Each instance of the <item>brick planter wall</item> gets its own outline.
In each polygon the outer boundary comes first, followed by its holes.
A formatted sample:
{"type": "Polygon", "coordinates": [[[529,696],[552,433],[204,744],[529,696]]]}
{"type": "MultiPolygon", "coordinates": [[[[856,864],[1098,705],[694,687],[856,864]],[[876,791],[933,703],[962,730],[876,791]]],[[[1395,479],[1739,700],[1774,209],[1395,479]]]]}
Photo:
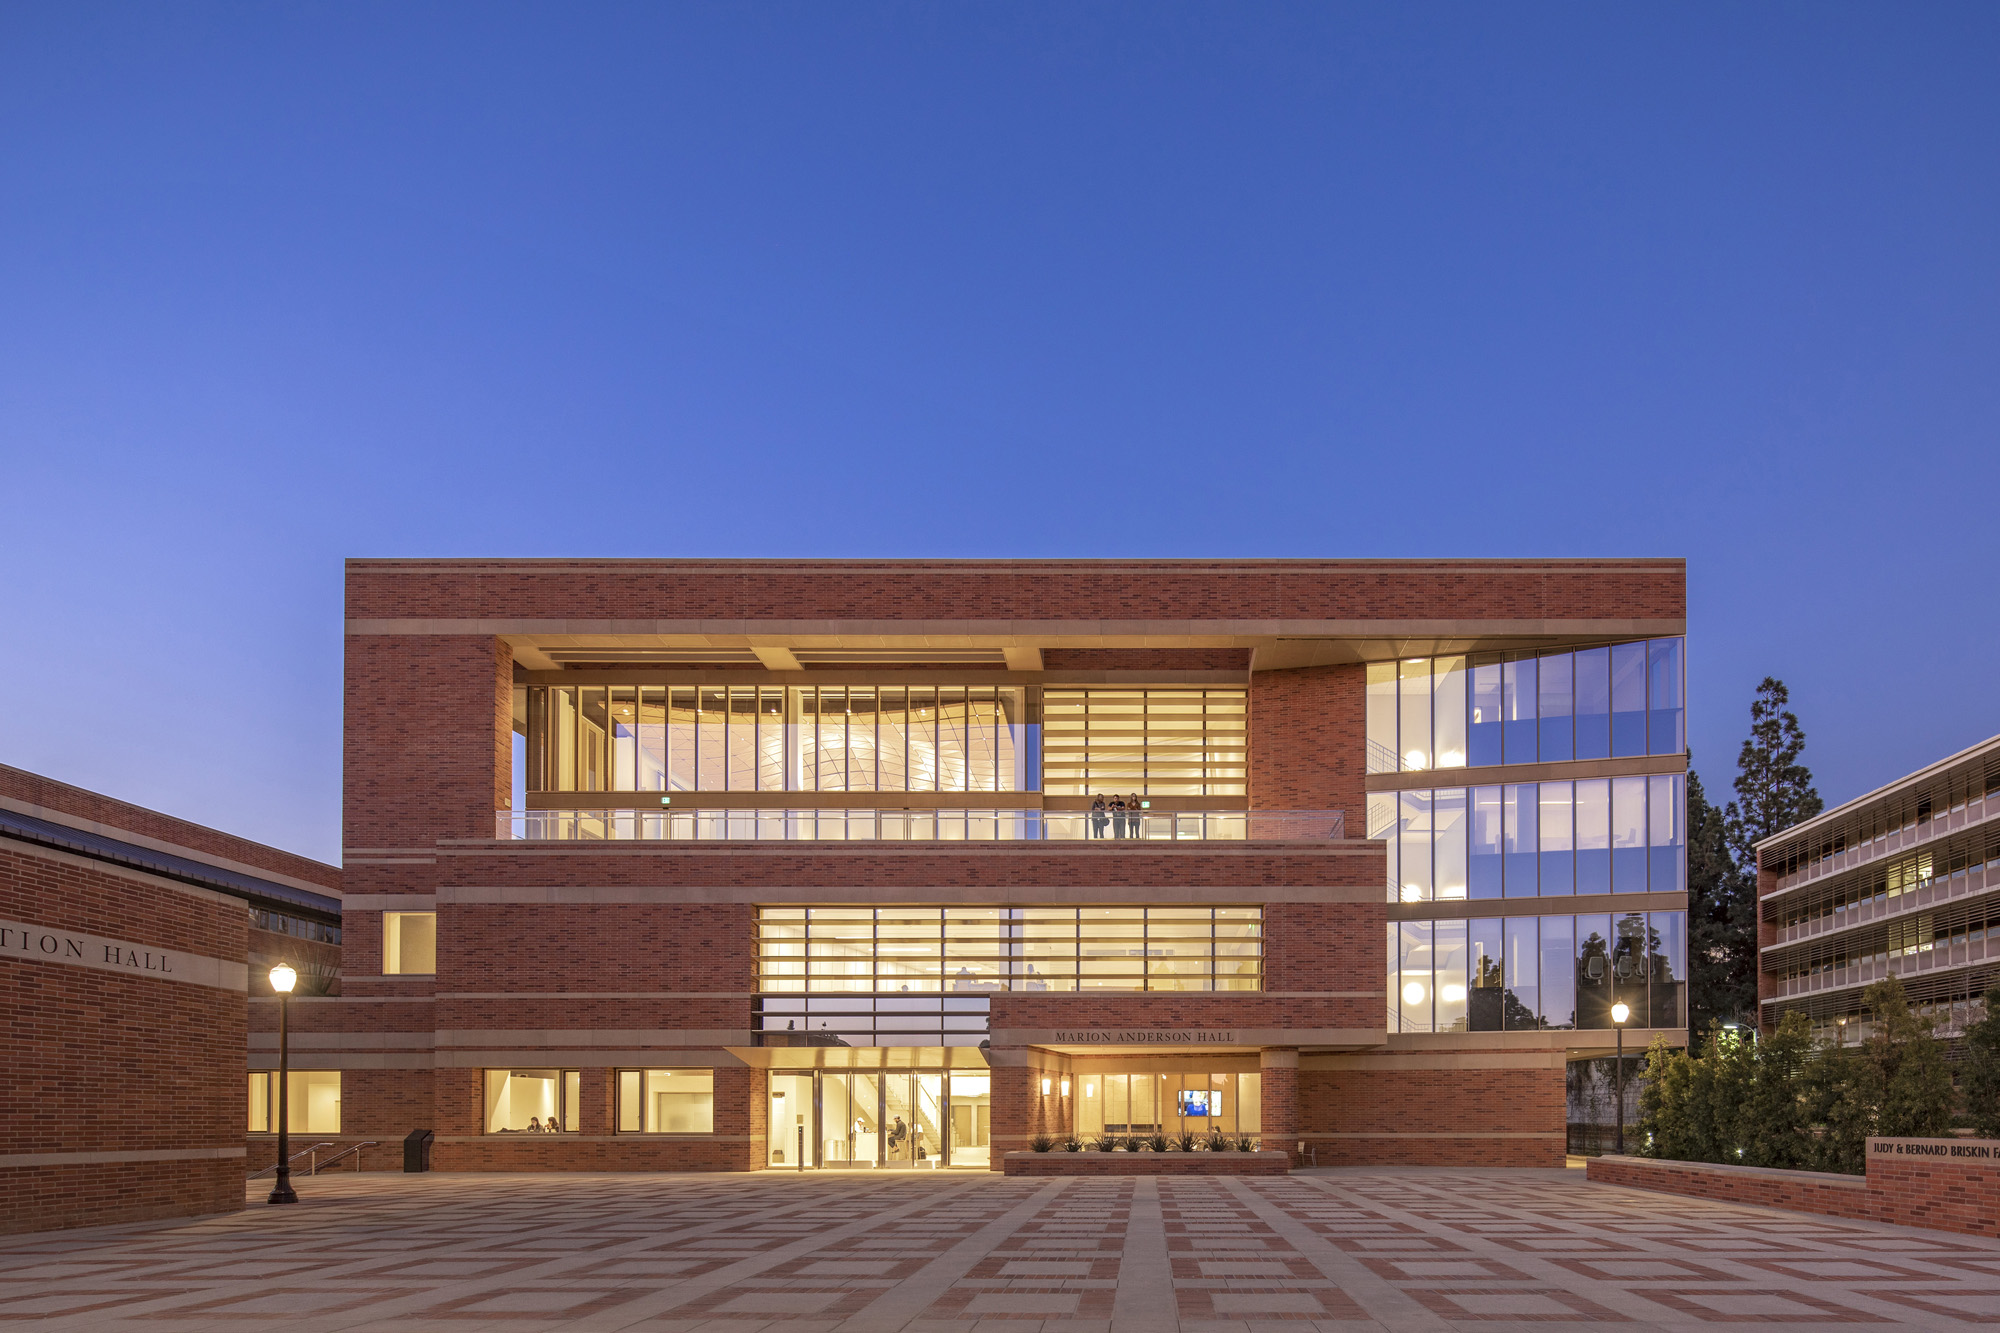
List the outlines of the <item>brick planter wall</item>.
{"type": "Polygon", "coordinates": [[[1736,1203],[2000,1238],[2000,1142],[1972,1140],[1870,1140],[1867,1177],[1611,1156],[1596,1158],[1587,1165],[1587,1178],[1595,1182],[1736,1203]],[[1893,1151],[1894,1144],[1936,1145],[1939,1156],[1901,1156],[1893,1151]]]}
{"type": "Polygon", "coordinates": [[[1223,1176],[1240,1175],[1288,1175],[1291,1157],[1284,1151],[1165,1153],[1031,1151],[1005,1153],[1003,1171],[1007,1176],[1108,1176],[1175,1175],[1223,1176]]]}

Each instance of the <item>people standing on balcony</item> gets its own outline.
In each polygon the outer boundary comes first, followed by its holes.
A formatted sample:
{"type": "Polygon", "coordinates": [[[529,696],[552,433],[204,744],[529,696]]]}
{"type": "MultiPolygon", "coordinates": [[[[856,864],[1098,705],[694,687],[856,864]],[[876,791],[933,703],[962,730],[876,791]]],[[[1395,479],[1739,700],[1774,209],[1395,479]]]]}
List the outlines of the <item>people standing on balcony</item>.
{"type": "Polygon", "coordinates": [[[1108,822],[1107,804],[1103,795],[1099,794],[1094,799],[1090,808],[1089,820],[1091,832],[1091,837],[1100,839],[1105,836],[1105,829],[1108,822]]]}
{"type": "Polygon", "coordinates": [[[1135,839],[1142,837],[1142,815],[1143,803],[1138,793],[1132,793],[1126,798],[1128,824],[1130,836],[1135,839]]]}
{"type": "Polygon", "coordinates": [[[1125,838],[1127,825],[1127,813],[1126,802],[1122,796],[1114,796],[1109,804],[1112,814],[1114,836],[1119,839],[1125,838]]]}

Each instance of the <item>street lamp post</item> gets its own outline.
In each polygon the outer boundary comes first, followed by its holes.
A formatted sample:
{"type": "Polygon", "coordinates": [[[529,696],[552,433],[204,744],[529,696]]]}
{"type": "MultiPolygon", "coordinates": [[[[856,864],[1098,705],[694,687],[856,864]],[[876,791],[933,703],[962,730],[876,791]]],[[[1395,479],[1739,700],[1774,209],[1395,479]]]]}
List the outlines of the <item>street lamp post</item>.
{"type": "Polygon", "coordinates": [[[1623,1080],[1623,1058],[1622,1049],[1623,1027],[1631,1015],[1629,1006],[1621,1001],[1612,1006],[1611,1013],[1616,1033],[1615,1094],[1616,1108],[1616,1131],[1614,1152],[1622,1155],[1624,1151],[1623,1131],[1624,1109],[1622,1088],[1623,1080]]]}
{"type": "Polygon", "coordinates": [[[288,1125],[288,998],[296,983],[297,973],[288,965],[281,963],[271,969],[269,978],[280,1005],[280,1051],[278,1073],[277,1115],[278,1121],[276,1182],[267,1200],[268,1204],[290,1204],[299,1201],[290,1181],[288,1125]]]}

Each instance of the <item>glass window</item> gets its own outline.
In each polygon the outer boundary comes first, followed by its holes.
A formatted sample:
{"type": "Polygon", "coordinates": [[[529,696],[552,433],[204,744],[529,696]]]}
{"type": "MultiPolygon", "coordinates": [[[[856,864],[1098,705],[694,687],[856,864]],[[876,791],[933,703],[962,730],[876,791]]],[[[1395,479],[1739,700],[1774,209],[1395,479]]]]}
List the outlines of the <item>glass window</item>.
{"type": "Polygon", "coordinates": [[[1576,845],[1576,893],[1607,893],[1611,891],[1611,851],[1610,847],[1611,785],[1607,779],[1592,779],[1575,782],[1574,812],[1576,845]]]}
{"type": "Polygon", "coordinates": [[[1429,659],[1417,659],[1399,663],[1399,740],[1402,770],[1408,771],[1432,768],[1432,679],[1429,659]]]}
{"type": "Polygon", "coordinates": [[[1648,780],[1642,776],[1611,779],[1611,831],[1613,890],[1619,892],[1644,892],[1647,887],[1646,807],[1648,780]]]}
{"type": "Polygon", "coordinates": [[[1538,784],[1538,809],[1540,841],[1540,891],[1542,895],[1567,895],[1575,892],[1573,799],[1572,784],[1567,782],[1546,782],[1538,784]]]}
{"type": "Polygon", "coordinates": [[[1504,859],[1505,863],[1504,894],[1508,897],[1530,897],[1539,895],[1539,845],[1537,788],[1535,784],[1507,785],[1503,790],[1502,818],[1504,859]]]}
{"type": "Polygon", "coordinates": [[[1435,1005],[1435,1029],[1440,1032],[1465,1031],[1467,1019],[1467,921],[1460,919],[1433,922],[1433,944],[1436,998],[1435,1005]]]}
{"type": "Polygon", "coordinates": [[[1539,762],[1570,760],[1573,754],[1572,701],[1572,653],[1543,655],[1538,662],[1539,762]]]}
{"type": "Polygon", "coordinates": [[[1497,918],[1472,919],[1468,924],[1469,986],[1467,1028],[1472,1031],[1500,1031],[1503,1027],[1503,994],[1505,983],[1502,922],[1497,918]]]}
{"type": "Polygon", "coordinates": [[[1472,669],[1471,697],[1471,716],[1469,728],[1470,764],[1481,766],[1499,765],[1503,762],[1502,726],[1503,710],[1503,665],[1497,662],[1477,666],[1472,669]]]}
{"type": "Polygon", "coordinates": [[[658,686],[639,689],[636,734],[636,786],[640,791],[664,791],[668,789],[668,740],[666,691],[658,686]]]}
{"type": "Polygon", "coordinates": [[[1432,1032],[1433,999],[1432,922],[1397,922],[1400,935],[1399,958],[1399,1027],[1402,1032],[1432,1032]]]}
{"type": "Polygon", "coordinates": [[[1399,766],[1396,724],[1396,662],[1373,662],[1366,665],[1366,721],[1367,743],[1366,771],[1370,773],[1388,773],[1397,771],[1399,766]]]}
{"type": "Polygon", "coordinates": [[[1395,793],[1369,793],[1367,797],[1367,836],[1385,843],[1386,883],[1392,896],[1396,896],[1400,884],[1399,865],[1399,832],[1398,801],[1395,793]]]}
{"type": "Polygon", "coordinates": [[[1539,979],[1538,918],[1522,916],[1504,918],[1505,940],[1505,1025],[1508,1030],[1541,1028],[1539,1001],[1539,979]]]}
{"type": "Polygon", "coordinates": [[[1541,1012],[1543,1027],[1567,1031],[1577,1026],[1576,1003],[1577,960],[1575,950],[1575,918],[1566,915],[1539,917],[1541,1012]]]}
{"type": "MultiPolygon", "coordinates": [[[[286,1113],[289,1133],[339,1133],[341,1129],[341,1073],[337,1071],[295,1071],[290,1071],[286,1084],[287,1100],[286,1113]]],[[[252,1132],[275,1132],[277,1075],[269,1070],[248,1074],[248,1129],[252,1132]]]]}
{"type": "Polygon", "coordinates": [[[1254,1135],[1261,1131],[1261,1072],[1251,1072],[1235,1075],[1238,1088],[1238,1133],[1254,1135]]]}
{"type": "Polygon", "coordinates": [[[1686,991],[1686,914],[1677,912],[1649,913],[1649,961],[1651,1026],[1658,1028],[1683,1028],[1687,1024],[1686,991]]]}
{"type": "Polygon", "coordinates": [[[1683,705],[1682,639],[1677,638],[1653,640],[1649,647],[1649,735],[1651,752],[1655,754],[1678,754],[1684,750],[1683,705]]]}
{"type": "Polygon", "coordinates": [[[1468,889],[1471,899],[1501,898],[1503,881],[1502,788],[1498,786],[1483,786],[1471,789],[1469,819],[1468,889]]]}
{"type": "Polygon", "coordinates": [[[1440,900],[1463,900],[1468,894],[1466,788],[1447,788],[1434,791],[1432,816],[1434,827],[1433,882],[1435,897],[1440,900]]]}
{"type": "Polygon", "coordinates": [[[1622,1001],[1629,1006],[1628,1026],[1638,1026],[1646,1021],[1650,1013],[1647,978],[1649,954],[1646,917],[1642,914],[1632,913],[1616,917],[1614,925],[1615,935],[1613,955],[1613,1002],[1622,1001]]]}
{"type": "Polygon", "coordinates": [[[1643,642],[1615,645],[1611,649],[1612,751],[1614,756],[1635,756],[1647,753],[1646,692],[1647,645],[1643,642]]]}
{"type": "Polygon", "coordinates": [[[713,1133],[713,1071],[704,1069],[628,1069],[618,1071],[618,1133],[713,1133]]]}
{"type": "Polygon", "coordinates": [[[1504,762],[1508,764],[1532,763],[1537,761],[1536,724],[1537,691],[1536,662],[1533,658],[1504,663],[1503,669],[1504,762]]]}
{"type": "Polygon", "coordinates": [[[1575,742],[1575,756],[1578,760],[1608,758],[1611,754],[1611,707],[1610,648],[1595,648],[1575,652],[1573,673],[1575,742]]]}
{"type": "Polygon", "coordinates": [[[384,974],[436,974],[437,916],[435,912],[384,912],[383,917],[384,939],[384,974]]]}
{"type": "Polygon", "coordinates": [[[1466,658],[1459,656],[1434,658],[1433,690],[1434,744],[1435,768],[1464,767],[1468,761],[1468,746],[1466,733],[1467,701],[1466,658]]]}
{"type": "Polygon", "coordinates": [[[1656,892],[1679,892],[1685,890],[1684,797],[1683,777],[1671,775],[1660,775],[1649,778],[1649,844],[1651,851],[1651,889],[1656,892]]]}
{"type": "MultiPolygon", "coordinates": [[[[1052,795],[1137,794],[1175,796],[1243,796],[1247,790],[1247,693],[1240,689],[1178,690],[1048,690],[1044,692],[1043,761],[1046,791],[1052,795]]],[[[913,774],[920,768],[921,717],[913,727],[911,762],[913,774]]],[[[943,744],[948,758],[952,744],[931,740],[925,744],[943,744]]],[[[953,773],[943,770],[940,781],[951,782],[953,773]]]]}
{"type": "Polygon", "coordinates": [[[1401,832],[1399,862],[1402,902],[1426,901],[1432,899],[1432,794],[1428,791],[1408,791],[1398,793],[1401,832]]]}
{"type": "Polygon", "coordinates": [[[485,1070],[486,1115],[485,1128],[486,1134],[524,1132],[574,1132],[580,1089],[580,1071],[551,1069],[503,1070],[485,1070]]]}
{"type": "Polygon", "coordinates": [[[1612,918],[1605,914],[1587,914],[1576,917],[1577,952],[1575,962],[1575,1023],[1579,1029],[1603,1029],[1611,1027],[1610,1017],[1613,975],[1613,943],[1612,918]]]}

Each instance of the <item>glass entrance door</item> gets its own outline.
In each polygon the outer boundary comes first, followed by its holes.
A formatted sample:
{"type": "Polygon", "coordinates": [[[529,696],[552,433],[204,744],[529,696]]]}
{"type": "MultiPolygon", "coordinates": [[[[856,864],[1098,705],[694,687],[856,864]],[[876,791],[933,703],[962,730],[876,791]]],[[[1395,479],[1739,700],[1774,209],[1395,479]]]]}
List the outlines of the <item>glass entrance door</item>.
{"type": "Polygon", "coordinates": [[[991,1075],[984,1072],[953,1072],[948,1077],[949,1117],[950,1138],[947,1158],[949,1166],[990,1168],[990,1105],[991,1075]]]}
{"type": "Polygon", "coordinates": [[[814,1077],[810,1073],[802,1075],[770,1075],[767,1105],[768,1166],[781,1169],[799,1169],[813,1165],[812,1154],[815,1142],[814,1077]]]}

